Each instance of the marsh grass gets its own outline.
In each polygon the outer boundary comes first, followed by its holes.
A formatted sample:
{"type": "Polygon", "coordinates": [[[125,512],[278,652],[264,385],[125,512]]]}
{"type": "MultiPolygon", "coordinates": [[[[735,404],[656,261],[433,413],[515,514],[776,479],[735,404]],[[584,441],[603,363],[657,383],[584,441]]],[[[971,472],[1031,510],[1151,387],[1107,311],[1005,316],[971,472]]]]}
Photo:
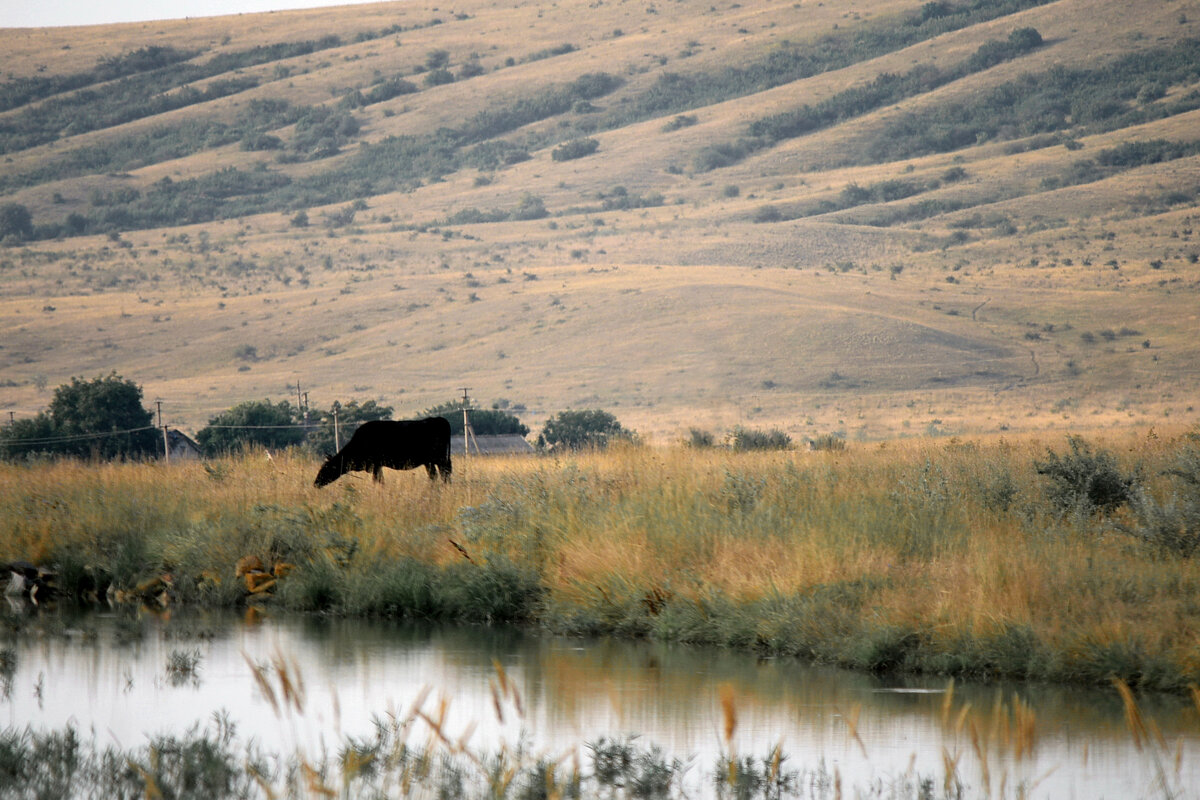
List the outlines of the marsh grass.
{"type": "MultiPolygon", "coordinates": [[[[1039,465],[1064,442],[1028,440],[916,440],[811,452],[617,446],[605,452],[532,459],[469,459],[457,465],[453,485],[432,485],[420,474],[389,472],[382,488],[353,475],[322,491],[310,487],[316,464],[302,454],[254,455],[203,464],[85,464],[66,462],[0,467],[0,556],[57,565],[66,594],[82,597],[111,585],[126,590],[169,575],[172,602],[220,606],[259,602],[334,614],[525,623],[568,634],[601,633],[718,645],[873,670],[1104,683],[1117,676],[1133,687],[1180,691],[1199,679],[1200,565],[1133,533],[1144,529],[1134,509],[1119,506],[1106,515],[1063,514],[1039,465]],[[279,575],[269,592],[250,594],[234,566],[249,555],[279,575]]],[[[1189,503],[1196,486],[1178,477],[1194,445],[1194,433],[1176,436],[1127,434],[1090,444],[1125,475],[1139,475],[1139,496],[1189,503]]]]}

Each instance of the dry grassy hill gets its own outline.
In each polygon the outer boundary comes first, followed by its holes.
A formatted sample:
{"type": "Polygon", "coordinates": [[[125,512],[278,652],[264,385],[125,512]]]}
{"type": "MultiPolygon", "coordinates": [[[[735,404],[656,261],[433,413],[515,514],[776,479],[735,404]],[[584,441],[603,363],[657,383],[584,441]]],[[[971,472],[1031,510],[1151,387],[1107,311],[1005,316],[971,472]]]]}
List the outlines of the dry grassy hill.
{"type": "Polygon", "coordinates": [[[293,397],[297,381],[320,409],[336,401],[377,399],[405,416],[455,396],[463,385],[482,402],[507,401],[532,428],[563,408],[603,407],[650,438],[677,438],[689,428],[780,427],[796,438],[838,431],[854,438],[1195,421],[1200,365],[1200,3],[1092,1],[680,2],[464,0],[449,7],[413,2],[89,28],[0,31],[5,76],[0,81],[0,321],[0,408],[24,416],[44,408],[55,385],[115,371],[163,401],[168,423],[193,431],[237,401],[293,397]]]}

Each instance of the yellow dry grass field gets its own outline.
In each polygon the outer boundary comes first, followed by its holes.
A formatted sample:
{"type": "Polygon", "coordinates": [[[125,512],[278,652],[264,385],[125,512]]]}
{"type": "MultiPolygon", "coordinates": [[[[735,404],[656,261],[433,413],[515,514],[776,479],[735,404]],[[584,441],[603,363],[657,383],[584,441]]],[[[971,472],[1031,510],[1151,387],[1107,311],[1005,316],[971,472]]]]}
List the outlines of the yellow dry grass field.
{"type": "MultiPolygon", "coordinates": [[[[151,46],[196,51],[190,65],[270,46],[338,36],[338,45],[246,65],[188,83],[196,91],[234,79],[252,84],[236,92],[100,127],[67,126],[45,141],[6,145],[0,202],[24,205],[37,225],[86,216],[82,234],[3,242],[0,254],[0,408],[22,418],[44,409],[57,385],[116,371],[162,401],[166,423],[192,433],[239,401],[294,398],[298,383],[316,406],[373,398],[407,417],[460,394],[461,386],[484,405],[505,400],[533,430],[561,409],[604,408],[651,441],[678,441],[690,429],[779,428],[798,440],[834,432],[856,439],[1194,423],[1200,377],[1199,154],[1094,171],[1100,154],[1131,144],[1164,141],[1195,148],[1200,139],[1200,109],[1154,113],[1198,90],[1194,76],[1118,102],[1147,112],[1134,123],[1108,128],[1078,122],[1041,137],[1006,129],[942,151],[867,157],[898,124],[1055,69],[1085,70],[1182,46],[1200,36],[1200,8],[1193,4],[1068,0],[1036,4],[822,67],[806,77],[640,113],[659,86],[703,85],[784,52],[827,52],[836,43],[906,31],[924,4],[898,0],[859,6],[844,2],[537,2],[466,0],[451,9],[413,2],[82,28],[0,30],[6,81],[86,73],[100,61],[151,46]],[[321,177],[352,169],[377,148],[463,128],[482,113],[527,106],[582,76],[603,72],[620,79],[613,91],[507,128],[499,139],[528,157],[482,167],[465,160],[437,174],[353,189],[407,163],[383,162],[333,199],[310,203],[321,177]],[[109,162],[103,168],[48,171],[79,152],[105,152],[187,126],[228,125],[267,101],[348,113],[359,129],[329,157],[285,159],[303,123],[270,129],[285,150],[249,148],[237,139],[109,162]],[[715,169],[699,166],[707,148],[748,140],[751,123],[922,68],[952,70],[987,43],[1034,27],[1043,43],[1021,55],[750,151],[715,169]],[[216,219],[100,229],[115,196],[146,198],[223,170],[289,182],[291,196],[232,215],[220,210],[243,198],[210,193],[216,219]],[[356,107],[344,98],[404,75],[414,91],[356,107]],[[587,157],[558,159],[563,137],[597,142],[587,157]],[[886,184],[909,193],[846,203],[844,198],[886,184]],[[451,81],[430,82],[440,51],[451,81]],[[518,217],[530,201],[543,213],[518,217]]],[[[0,130],[17,130],[71,91],[0,110],[0,130]]]]}

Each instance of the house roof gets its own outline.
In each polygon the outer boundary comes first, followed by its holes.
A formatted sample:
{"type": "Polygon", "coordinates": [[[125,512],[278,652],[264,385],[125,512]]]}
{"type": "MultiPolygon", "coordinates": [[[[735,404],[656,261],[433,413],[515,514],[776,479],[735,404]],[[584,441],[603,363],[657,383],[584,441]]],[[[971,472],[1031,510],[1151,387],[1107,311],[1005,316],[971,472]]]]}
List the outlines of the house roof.
{"type": "Polygon", "coordinates": [[[171,428],[167,432],[168,440],[172,447],[176,447],[183,446],[193,448],[197,451],[200,450],[199,445],[190,437],[178,430],[171,428]]]}
{"type": "MultiPolygon", "coordinates": [[[[535,452],[534,447],[522,436],[518,434],[494,435],[476,436],[472,438],[471,455],[478,453],[482,455],[495,454],[531,454],[535,452]]],[[[464,440],[462,435],[451,436],[451,449],[452,455],[459,455],[464,453],[464,440]]]]}

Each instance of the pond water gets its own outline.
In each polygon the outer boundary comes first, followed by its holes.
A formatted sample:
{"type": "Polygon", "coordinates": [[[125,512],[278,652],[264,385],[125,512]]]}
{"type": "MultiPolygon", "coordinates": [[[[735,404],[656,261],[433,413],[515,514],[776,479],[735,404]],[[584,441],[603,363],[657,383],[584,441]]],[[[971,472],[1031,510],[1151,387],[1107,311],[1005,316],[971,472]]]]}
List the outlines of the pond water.
{"type": "Polygon", "coordinates": [[[274,614],[141,616],[111,613],[40,619],[1,644],[15,654],[15,669],[7,670],[0,699],[0,726],[58,729],[70,723],[105,746],[139,747],[154,733],[185,732],[223,710],[236,725],[240,738],[252,737],[269,752],[335,753],[346,736],[367,737],[374,717],[406,716],[417,704],[452,740],[467,735],[470,748],[488,753],[524,740],[553,757],[601,738],[632,734],[694,764],[695,782],[702,786],[722,753],[763,756],[779,744],[794,768],[824,766],[850,788],[893,779],[911,770],[940,784],[951,759],[970,796],[1019,796],[1065,798],[1168,797],[1200,797],[1200,713],[1187,697],[1138,698],[1152,739],[1136,741],[1117,691],[1029,685],[971,685],[932,679],[871,676],[780,659],[654,643],[557,638],[519,630],[308,618],[274,614]]]}

